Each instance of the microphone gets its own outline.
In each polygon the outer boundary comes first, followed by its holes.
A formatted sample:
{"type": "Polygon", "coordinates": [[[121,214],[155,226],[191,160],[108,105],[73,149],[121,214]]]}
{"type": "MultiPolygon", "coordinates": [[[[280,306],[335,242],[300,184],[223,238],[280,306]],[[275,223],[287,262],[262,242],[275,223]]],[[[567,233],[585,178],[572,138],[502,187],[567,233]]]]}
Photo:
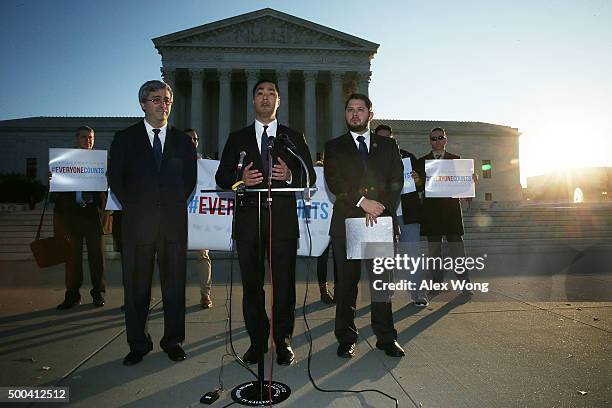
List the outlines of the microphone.
{"type": "Polygon", "coordinates": [[[293,151],[295,151],[297,148],[295,144],[290,138],[288,135],[283,133],[284,134],[280,134],[279,136],[287,148],[293,151]]]}
{"type": "Polygon", "coordinates": [[[242,170],[246,153],[245,151],[241,151],[239,155],[239,161],[237,166],[237,170],[240,171],[242,170]]]}
{"type": "Polygon", "coordinates": [[[268,139],[268,144],[267,148],[271,150],[274,148],[275,141],[275,137],[273,136],[269,136],[268,139]]]}

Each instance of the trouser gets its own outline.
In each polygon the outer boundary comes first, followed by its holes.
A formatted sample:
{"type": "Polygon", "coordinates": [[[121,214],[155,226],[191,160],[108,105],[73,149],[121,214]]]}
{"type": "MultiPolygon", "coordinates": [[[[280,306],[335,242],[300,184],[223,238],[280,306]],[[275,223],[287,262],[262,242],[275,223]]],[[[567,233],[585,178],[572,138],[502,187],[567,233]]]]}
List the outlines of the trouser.
{"type": "MultiPolygon", "coordinates": [[[[460,257],[465,258],[465,252],[464,243],[461,235],[455,234],[446,234],[446,239],[448,243],[450,255],[455,260],[460,257]]],[[[442,235],[427,235],[428,245],[428,253],[429,257],[442,257],[442,235]]],[[[444,268],[438,268],[438,263],[434,263],[435,267],[431,271],[431,277],[434,282],[440,283],[444,281],[444,268]]],[[[458,280],[469,282],[470,280],[469,275],[467,271],[461,274],[455,273],[458,280]]]]}
{"type": "Polygon", "coordinates": [[[147,330],[147,324],[151,293],[151,288],[155,257],[157,257],[162,294],[164,318],[164,334],[160,342],[162,349],[167,350],[183,342],[185,337],[185,298],[186,264],[186,242],[167,242],[162,236],[158,236],[153,244],[136,245],[124,240],[122,258],[123,272],[125,315],[128,342],[132,351],[143,353],[151,349],[151,340],[147,330]]]}
{"type": "MultiPolygon", "coordinates": [[[[408,224],[403,224],[401,217],[399,217],[398,222],[400,226],[400,232],[399,246],[400,252],[405,254],[412,258],[417,258],[421,257],[421,253],[420,242],[421,238],[420,233],[420,224],[416,223],[408,224]]],[[[415,301],[427,299],[427,291],[418,289],[425,277],[425,269],[421,267],[417,267],[413,274],[410,270],[410,275],[406,276],[398,275],[399,279],[405,278],[415,283],[416,284],[415,289],[410,291],[411,298],[415,301]]]]}
{"type": "MultiPolygon", "coordinates": [[[[358,289],[361,272],[361,260],[346,260],[346,238],[340,237],[332,237],[332,243],[334,250],[334,254],[338,267],[338,280],[335,293],[336,297],[335,335],[339,343],[355,343],[359,334],[354,322],[358,289]]],[[[372,261],[365,261],[366,268],[370,282],[370,293],[372,298],[371,309],[371,326],[379,342],[384,343],[392,342],[397,339],[397,333],[394,327],[392,312],[391,293],[387,292],[374,293],[372,286],[373,279],[380,279],[387,282],[391,282],[391,277],[386,273],[374,276],[372,269],[372,261]]]]}
{"type": "Polygon", "coordinates": [[[274,343],[278,346],[290,346],[294,327],[296,295],[295,280],[295,271],[297,247],[297,239],[273,239],[272,244],[272,254],[269,253],[268,246],[264,245],[260,249],[257,240],[237,240],[236,245],[241,273],[243,289],[243,314],[251,342],[254,347],[263,346],[269,337],[270,326],[265,307],[264,279],[265,273],[264,261],[266,253],[272,264],[273,295],[274,299],[272,312],[273,334],[274,343]],[[261,257],[259,255],[258,250],[262,250],[261,257]]]}
{"type": "Polygon", "coordinates": [[[198,251],[198,271],[200,286],[201,295],[210,296],[212,279],[211,281],[211,261],[208,249],[202,249],[198,251]]]}

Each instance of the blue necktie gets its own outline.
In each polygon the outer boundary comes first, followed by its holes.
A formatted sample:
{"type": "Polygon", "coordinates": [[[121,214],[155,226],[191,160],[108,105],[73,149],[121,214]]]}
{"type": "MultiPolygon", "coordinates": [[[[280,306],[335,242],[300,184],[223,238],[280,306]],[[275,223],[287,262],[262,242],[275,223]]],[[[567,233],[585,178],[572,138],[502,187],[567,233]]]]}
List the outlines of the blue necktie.
{"type": "Polygon", "coordinates": [[[159,171],[161,167],[162,157],[162,150],[161,141],[159,137],[159,133],[161,132],[161,129],[151,129],[154,133],[153,150],[154,156],[156,163],[158,171],[159,171]]]}
{"type": "Polygon", "coordinates": [[[364,140],[365,140],[364,136],[361,135],[357,137],[357,141],[359,142],[359,152],[363,163],[365,168],[367,168],[368,156],[368,150],[364,140]]]}
{"type": "Polygon", "coordinates": [[[264,173],[264,175],[268,175],[268,168],[269,164],[268,159],[268,137],[267,130],[268,126],[264,124],[263,129],[264,129],[262,134],[261,141],[261,154],[264,173]]]}

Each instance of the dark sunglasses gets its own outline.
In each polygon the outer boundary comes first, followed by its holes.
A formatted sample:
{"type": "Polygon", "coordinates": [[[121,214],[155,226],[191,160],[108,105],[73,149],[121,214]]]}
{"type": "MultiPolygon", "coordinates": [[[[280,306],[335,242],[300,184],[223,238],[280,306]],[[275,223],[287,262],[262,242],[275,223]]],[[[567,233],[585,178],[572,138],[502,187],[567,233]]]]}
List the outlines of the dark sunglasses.
{"type": "Polygon", "coordinates": [[[431,141],[440,141],[446,139],[446,136],[435,136],[430,138],[431,141]]]}
{"type": "Polygon", "coordinates": [[[199,138],[197,137],[191,139],[194,141],[199,141],[199,138]]]}

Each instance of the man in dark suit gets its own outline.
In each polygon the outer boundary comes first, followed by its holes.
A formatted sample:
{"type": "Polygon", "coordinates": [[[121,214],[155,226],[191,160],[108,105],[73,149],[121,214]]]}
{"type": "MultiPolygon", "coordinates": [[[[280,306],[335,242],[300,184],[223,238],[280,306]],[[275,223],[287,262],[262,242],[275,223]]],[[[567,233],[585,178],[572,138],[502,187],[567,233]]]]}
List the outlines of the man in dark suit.
{"type": "MultiPolygon", "coordinates": [[[[400,227],[400,250],[410,256],[415,258],[420,256],[420,237],[421,201],[418,192],[424,184],[423,180],[416,171],[417,165],[417,159],[415,155],[405,149],[400,149],[400,154],[403,159],[409,158],[411,165],[411,176],[414,181],[417,191],[407,193],[400,195],[400,203],[402,211],[402,215],[398,218],[398,223],[400,227]]],[[[408,278],[417,285],[416,289],[410,291],[414,305],[418,307],[424,307],[428,306],[427,291],[419,289],[424,277],[424,270],[418,267],[416,271],[411,271],[411,276],[408,278]]],[[[394,138],[391,126],[384,124],[380,124],[375,131],[378,136],[394,138]]]]}
{"type": "MultiPolygon", "coordinates": [[[[103,237],[106,214],[105,210],[106,198],[105,192],[60,192],[54,193],[55,206],[54,211],[54,224],[55,236],[62,237],[67,241],[69,251],[65,265],[65,279],[66,291],[64,300],[56,309],[63,310],[68,309],[79,303],[81,298],[79,290],[83,281],[83,240],[86,244],[92,287],[90,293],[95,307],[101,307],[105,305],[104,295],[105,291],[104,275],[103,237]]],[[[75,137],[75,146],[80,149],[93,149],[95,140],[94,130],[86,125],[78,128],[75,137]]]]}
{"type": "MultiPolygon", "coordinates": [[[[295,193],[272,193],[271,209],[267,204],[267,194],[262,194],[261,203],[256,193],[247,194],[236,205],[234,237],[238,254],[243,286],[243,313],[251,344],[242,359],[249,364],[257,363],[259,356],[266,352],[270,327],[265,308],[265,294],[263,288],[265,269],[263,260],[266,252],[272,268],[274,306],[272,312],[273,332],[278,364],[289,365],[295,360],[291,344],[295,314],[295,269],[298,238],[299,234],[295,193]],[[261,237],[258,236],[258,218],[259,206],[261,210],[261,237]],[[268,246],[270,222],[272,239],[271,252],[268,246]]],[[[256,118],[252,125],[230,134],[222,154],[216,177],[217,185],[228,190],[237,180],[242,180],[247,188],[258,189],[267,188],[269,177],[273,188],[305,187],[306,177],[300,162],[285,150],[285,146],[293,144],[295,152],[305,161],[310,175],[310,184],[314,185],[316,178],[309,150],[302,134],[279,123],[275,116],[280,103],[278,88],[274,81],[263,79],[253,87],[253,100],[256,118]],[[246,153],[244,171],[238,172],[237,167],[241,151],[246,153]],[[276,140],[271,153],[271,162],[268,157],[269,140],[273,136],[276,140]]]]}
{"type": "Polygon", "coordinates": [[[173,98],[172,89],[165,82],[153,80],[142,85],[138,94],[141,107],[145,114],[144,120],[116,134],[110,149],[109,184],[122,206],[122,258],[126,327],[130,352],[123,360],[123,365],[135,365],[152,349],[152,341],[146,329],[150,300],[150,295],[155,256],[157,255],[164,310],[164,334],[159,344],[172,361],[182,361],[187,357],[180,345],[185,339],[185,295],[187,232],[187,203],[196,183],[197,174],[196,151],[189,137],[185,133],[167,125],[173,98]]]}
{"type": "MultiPolygon", "coordinates": [[[[332,238],[332,244],[338,267],[338,283],[336,291],[336,307],[335,334],[339,344],[337,352],[339,357],[350,358],[354,356],[358,332],[354,322],[359,281],[361,272],[361,262],[357,260],[346,260],[346,241],[345,222],[346,218],[365,217],[366,225],[373,225],[379,216],[391,216],[396,230],[395,213],[403,183],[403,167],[398,147],[394,139],[378,136],[370,131],[369,125],[373,115],[371,102],[367,96],[360,94],[351,94],[345,105],[345,118],[349,132],[326,143],[324,172],[327,185],[336,198],[329,232],[332,238]]],[[[390,356],[399,357],[404,356],[404,351],[397,342],[397,333],[394,327],[391,304],[388,294],[382,293],[375,294],[371,286],[371,291],[373,299],[371,307],[371,324],[377,339],[376,346],[390,356]]],[[[372,261],[366,261],[366,269],[372,282],[372,261]]]]}
{"type": "MultiPolygon", "coordinates": [[[[444,235],[449,245],[450,253],[453,258],[465,257],[464,243],[462,238],[464,231],[460,198],[429,198],[425,192],[423,200],[423,207],[421,231],[421,235],[427,236],[429,257],[442,257],[442,247],[441,243],[444,235]]],[[[417,167],[421,177],[425,180],[425,161],[437,159],[460,159],[460,156],[447,152],[445,148],[448,141],[446,132],[443,128],[437,127],[431,130],[429,137],[432,151],[419,159],[417,167]]],[[[444,282],[444,270],[436,268],[431,273],[433,281],[439,283],[444,282]]],[[[470,281],[467,270],[462,274],[455,274],[458,279],[470,281]]],[[[472,295],[470,291],[466,289],[463,294],[472,295]]]]}

